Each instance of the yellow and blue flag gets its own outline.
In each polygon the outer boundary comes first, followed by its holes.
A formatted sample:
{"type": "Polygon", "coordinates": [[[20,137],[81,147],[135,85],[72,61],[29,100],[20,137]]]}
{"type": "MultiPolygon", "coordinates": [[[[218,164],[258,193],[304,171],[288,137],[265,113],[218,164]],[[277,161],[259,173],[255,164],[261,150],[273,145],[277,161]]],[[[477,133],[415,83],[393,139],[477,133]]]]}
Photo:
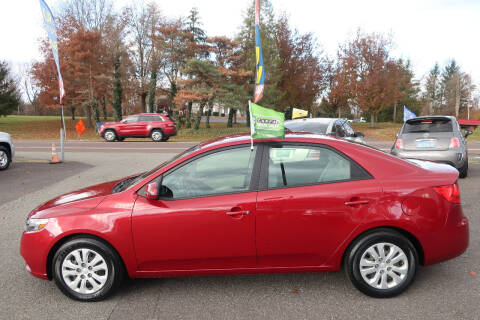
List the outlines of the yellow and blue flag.
{"type": "Polygon", "coordinates": [[[259,0],[255,0],[255,25],[256,47],[256,67],[255,84],[254,99],[254,103],[258,102],[263,96],[265,77],[265,69],[263,59],[262,49],[260,35],[260,9],[259,0]]]}
{"type": "Polygon", "coordinates": [[[47,32],[51,49],[52,51],[57,68],[59,85],[60,93],[59,99],[61,104],[64,93],[64,89],[62,76],[60,71],[60,67],[58,49],[58,43],[57,38],[56,27],[54,17],[50,9],[44,0],[40,0],[40,4],[44,23],[44,27],[47,32]]]}

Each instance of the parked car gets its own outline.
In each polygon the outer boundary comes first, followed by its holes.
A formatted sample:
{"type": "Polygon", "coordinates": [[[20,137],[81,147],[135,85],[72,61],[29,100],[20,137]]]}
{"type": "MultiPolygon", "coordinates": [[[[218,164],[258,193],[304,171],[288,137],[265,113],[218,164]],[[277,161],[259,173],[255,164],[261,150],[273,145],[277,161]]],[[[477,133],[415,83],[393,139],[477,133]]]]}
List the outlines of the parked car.
{"type": "Polygon", "coordinates": [[[349,119],[348,122],[361,123],[366,123],[366,119],[365,121],[364,117],[360,117],[359,119],[349,119]]]}
{"type": "Polygon", "coordinates": [[[405,122],[394,144],[391,149],[391,153],[402,158],[410,158],[427,160],[446,163],[458,169],[461,178],[467,177],[468,173],[468,152],[465,139],[472,131],[467,130],[463,136],[457,119],[452,116],[426,116],[409,119],[405,122]]]}
{"type": "Polygon", "coordinates": [[[351,126],[346,119],[336,118],[306,118],[302,119],[285,121],[285,127],[287,130],[299,132],[309,132],[321,134],[326,134],[365,144],[364,135],[360,132],[355,132],[351,126]]]}
{"type": "Polygon", "coordinates": [[[466,250],[469,238],[468,221],[462,212],[457,170],[446,165],[417,160],[407,161],[367,146],[347,142],[341,139],[307,133],[287,133],[284,139],[254,140],[254,150],[250,149],[250,136],[246,134],[216,139],[198,145],[145,173],[75,191],[51,200],[29,213],[21,240],[20,251],[26,262],[26,270],[37,277],[54,280],[58,287],[70,298],[85,301],[101,300],[117,288],[125,274],[131,277],[166,277],[183,275],[338,271],[343,263],[348,276],[357,288],[368,295],[376,297],[389,297],[401,294],[412,282],[419,264],[426,266],[456,257],[466,250]]]}
{"type": "Polygon", "coordinates": [[[171,136],[175,136],[177,134],[176,123],[170,119],[168,115],[164,114],[148,114],[131,115],[119,122],[108,122],[103,124],[99,129],[99,134],[107,141],[112,142],[116,140],[118,141],[122,141],[126,138],[143,138],[150,137],[154,142],[167,141],[171,136]]]}
{"type": "Polygon", "coordinates": [[[12,161],[13,161],[15,150],[14,146],[12,142],[10,134],[4,132],[0,132],[0,170],[6,170],[9,166],[12,161]]]}

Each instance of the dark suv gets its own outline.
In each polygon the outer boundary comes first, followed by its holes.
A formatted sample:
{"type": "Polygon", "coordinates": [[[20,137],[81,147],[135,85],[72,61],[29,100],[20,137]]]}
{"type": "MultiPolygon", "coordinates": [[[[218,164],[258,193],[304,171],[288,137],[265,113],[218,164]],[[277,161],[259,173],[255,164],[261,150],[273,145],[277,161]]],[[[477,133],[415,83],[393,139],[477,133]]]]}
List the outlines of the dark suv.
{"type": "Polygon", "coordinates": [[[154,142],[167,141],[169,137],[177,135],[176,123],[170,119],[168,115],[164,114],[140,114],[129,116],[120,122],[108,122],[103,124],[99,129],[99,134],[107,141],[111,142],[117,140],[122,141],[126,138],[134,137],[135,138],[143,138],[150,137],[154,142]]]}

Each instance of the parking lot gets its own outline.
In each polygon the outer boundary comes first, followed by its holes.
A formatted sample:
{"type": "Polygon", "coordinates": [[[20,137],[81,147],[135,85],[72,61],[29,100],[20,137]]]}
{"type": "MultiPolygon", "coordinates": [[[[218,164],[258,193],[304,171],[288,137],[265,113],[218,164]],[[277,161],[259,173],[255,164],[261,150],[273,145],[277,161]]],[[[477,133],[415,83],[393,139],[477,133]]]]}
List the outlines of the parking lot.
{"type": "MultiPolygon", "coordinates": [[[[69,319],[255,319],[480,319],[480,217],[480,157],[471,153],[469,177],[460,181],[463,209],[470,222],[470,246],[466,253],[456,259],[436,265],[419,269],[416,280],[405,294],[395,298],[383,300],[369,298],[355,289],[343,272],[320,274],[282,274],[194,277],[128,280],[115,295],[104,301],[96,303],[80,303],[69,299],[58,290],[54,283],[34,278],[25,271],[24,262],[19,253],[19,242],[26,216],[36,206],[57,195],[89,185],[115,179],[153,167],[186,148],[188,144],[168,145],[159,153],[147,149],[158,145],[146,143],[135,152],[87,150],[72,148],[67,155],[68,163],[52,165],[36,160],[49,158],[49,149],[19,148],[17,153],[18,161],[7,171],[0,173],[0,271],[0,319],[28,319],[32,318],[69,319]]],[[[101,149],[107,143],[97,143],[101,149]]],[[[126,143],[114,145],[125,147],[126,143]]]]}

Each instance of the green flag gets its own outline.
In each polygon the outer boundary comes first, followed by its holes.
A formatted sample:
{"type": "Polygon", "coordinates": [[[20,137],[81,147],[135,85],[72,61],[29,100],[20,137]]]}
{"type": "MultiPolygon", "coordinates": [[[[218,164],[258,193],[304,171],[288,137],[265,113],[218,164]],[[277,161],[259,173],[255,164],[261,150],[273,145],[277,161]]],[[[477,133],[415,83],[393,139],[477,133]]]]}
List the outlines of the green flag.
{"type": "Polygon", "coordinates": [[[284,113],[278,112],[268,108],[266,108],[250,102],[249,105],[250,109],[251,129],[251,134],[252,138],[265,139],[277,137],[283,138],[285,134],[284,125],[284,113]]]}

